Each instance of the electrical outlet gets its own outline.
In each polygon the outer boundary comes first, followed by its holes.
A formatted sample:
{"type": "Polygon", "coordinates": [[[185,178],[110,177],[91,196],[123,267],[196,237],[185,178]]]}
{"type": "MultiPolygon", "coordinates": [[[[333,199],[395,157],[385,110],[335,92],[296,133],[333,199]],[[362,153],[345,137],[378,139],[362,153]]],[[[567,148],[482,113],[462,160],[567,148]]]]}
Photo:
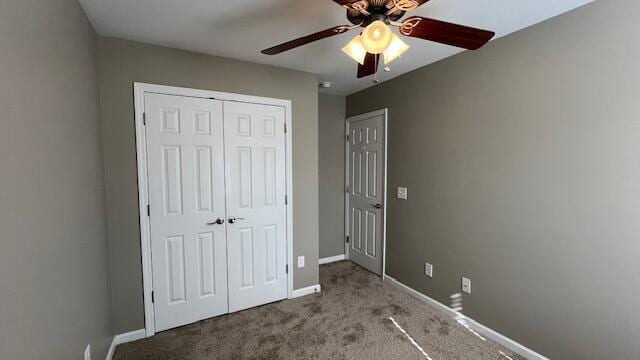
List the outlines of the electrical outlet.
{"type": "Polygon", "coordinates": [[[298,259],[298,268],[304,268],[305,264],[305,257],[303,256],[299,256],[298,259]]]}
{"type": "Polygon", "coordinates": [[[84,360],[91,360],[91,346],[89,343],[86,348],[84,352],[84,360]]]}
{"type": "Polygon", "coordinates": [[[425,264],[425,275],[432,278],[433,276],[433,265],[427,262],[425,264]]]}
{"type": "Polygon", "coordinates": [[[397,190],[397,198],[400,199],[406,200],[408,196],[408,189],[405,187],[398,187],[397,190]]]}
{"type": "Polygon", "coordinates": [[[462,278],[462,290],[464,293],[471,294],[471,281],[469,278],[463,277],[462,278]]]}

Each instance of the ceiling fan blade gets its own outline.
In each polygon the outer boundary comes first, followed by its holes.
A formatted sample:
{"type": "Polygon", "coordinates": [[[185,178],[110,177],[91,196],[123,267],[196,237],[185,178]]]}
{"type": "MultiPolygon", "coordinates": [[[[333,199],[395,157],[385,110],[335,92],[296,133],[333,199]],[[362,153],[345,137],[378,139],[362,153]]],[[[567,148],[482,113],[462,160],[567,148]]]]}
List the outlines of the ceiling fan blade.
{"type": "Polygon", "coordinates": [[[316,41],[326,38],[330,37],[347,32],[350,28],[346,25],[341,25],[302,37],[283,43],[261,51],[263,54],[270,55],[275,55],[310,43],[316,41]]]}
{"type": "Polygon", "coordinates": [[[371,0],[332,0],[336,3],[341,6],[346,7],[349,9],[358,10],[366,10],[371,0]]]}
{"type": "Polygon", "coordinates": [[[413,10],[429,1],[430,0],[392,0],[387,2],[386,6],[390,9],[387,13],[387,16],[394,12],[398,11],[399,12],[404,12],[413,10]]]}
{"type": "Polygon", "coordinates": [[[366,16],[372,15],[366,10],[369,8],[371,1],[388,1],[386,0],[334,0],[334,2],[350,11],[356,12],[366,16]]]}
{"type": "Polygon", "coordinates": [[[418,4],[416,5],[419,6],[420,6],[424,4],[430,0],[411,0],[413,1],[418,4]]]}
{"type": "Polygon", "coordinates": [[[367,53],[363,65],[358,64],[358,69],[357,78],[361,78],[366,77],[372,75],[376,73],[379,63],[380,54],[375,54],[367,53]]]}
{"type": "Polygon", "coordinates": [[[413,16],[403,21],[400,27],[400,33],[407,36],[424,39],[471,50],[479,49],[495,36],[494,32],[469,27],[432,19],[417,16],[413,16]]]}

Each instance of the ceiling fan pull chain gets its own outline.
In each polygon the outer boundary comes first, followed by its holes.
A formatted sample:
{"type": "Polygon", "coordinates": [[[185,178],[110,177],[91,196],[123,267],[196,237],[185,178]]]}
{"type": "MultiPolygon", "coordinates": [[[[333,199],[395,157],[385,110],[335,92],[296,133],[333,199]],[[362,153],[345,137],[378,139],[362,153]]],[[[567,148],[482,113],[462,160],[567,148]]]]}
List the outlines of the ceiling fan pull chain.
{"type": "Polygon", "coordinates": [[[379,56],[376,56],[375,59],[375,67],[374,78],[373,82],[374,84],[378,84],[379,82],[378,75],[377,77],[378,72],[379,60],[379,56]]]}

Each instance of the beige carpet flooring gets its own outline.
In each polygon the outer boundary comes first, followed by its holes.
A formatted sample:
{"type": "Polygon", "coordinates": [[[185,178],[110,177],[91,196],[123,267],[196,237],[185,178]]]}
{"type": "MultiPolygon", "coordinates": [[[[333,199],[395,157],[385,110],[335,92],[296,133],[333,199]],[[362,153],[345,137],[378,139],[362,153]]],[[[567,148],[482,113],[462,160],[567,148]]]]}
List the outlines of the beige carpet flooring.
{"type": "Polygon", "coordinates": [[[479,359],[504,360],[519,360],[523,358],[488,340],[484,342],[450,317],[388,284],[369,272],[349,262],[341,262],[320,266],[321,293],[291,300],[287,300],[203,321],[179,328],[159,333],[150,338],[118,346],[114,355],[114,360],[164,360],[245,359],[250,360],[301,359],[354,360],[391,359],[411,360],[440,359],[470,360],[479,359]]]}

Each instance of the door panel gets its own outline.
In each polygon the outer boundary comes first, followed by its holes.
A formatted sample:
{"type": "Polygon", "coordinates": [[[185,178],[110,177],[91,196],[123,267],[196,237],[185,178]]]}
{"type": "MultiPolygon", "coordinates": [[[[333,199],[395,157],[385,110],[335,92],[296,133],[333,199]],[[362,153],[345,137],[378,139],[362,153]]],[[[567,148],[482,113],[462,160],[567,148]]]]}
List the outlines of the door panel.
{"type": "Polygon", "coordinates": [[[227,216],[238,218],[237,222],[227,224],[229,276],[229,296],[230,312],[236,311],[287,298],[286,263],[285,149],[284,126],[284,108],[280,107],[232,102],[224,102],[224,110],[227,194],[227,216]]]}
{"type": "Polygon", "coordinates": [[[348,146],[349,195],[349,207],[348,211],[350,215],[348,224],[349,234],[349,256],[351,260],[377,274],[382,275],[383,250],[384,182],[385,141],[384,136],[384,115],[379,115],[363,120],[350,122],[350,134],[348,146]]]}
{"type": "Polygon", "coordinates": [[[219,315],[228,312],[226,238],[224,225],[206,225],[221,217],[225,217],[224,160],[222,101],[153,94],[145,94],[145,102],[148,167],[151,241],[156,332],[219,315]]]}
{"type": "Polygon", "coordinates": [[[216,294],[216,283],[215,279],[216,273],[214,258],[215,258],[215,236],[213,232],[209,232],[205,233],[197,234],[198,240],[198,249],[199,253],[197,258],[199,267],[198,267],[200,278],[200,297],[208,296],[216,294]]]}

